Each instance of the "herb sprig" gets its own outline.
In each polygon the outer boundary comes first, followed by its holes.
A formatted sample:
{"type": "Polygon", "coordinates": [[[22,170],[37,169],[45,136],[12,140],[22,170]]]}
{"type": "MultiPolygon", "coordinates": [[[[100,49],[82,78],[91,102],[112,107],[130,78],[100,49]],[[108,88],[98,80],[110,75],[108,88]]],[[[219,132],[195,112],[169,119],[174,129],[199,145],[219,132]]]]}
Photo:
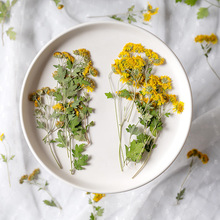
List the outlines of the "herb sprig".
{"type": "Polygon", "coordinates": [[[89,132],[90,127],[96,124],[92,121],[88,124],[88,116],[94,111],[89,105],[90,98],[88,92],[92,92],[95,87],[95,82],[88,76],[97,76],[97,70],[93,67],[89,51],[85,49],[80,49],[73,51],[75,57],[66,52],[55,52],[54,56],[59,60],[59,64],[54,66],[57,70],[53,73],[53,77],[57,82],[57,87],[50,89],[49,87],[45,87],[33,93],[29,97],[31,101],[34,101],[35,107],[35,113],[37,125],[37,128],[45,130],[46,135],[43,139],[44,143],[49,145],[52,154],[59,167],[62,168],[61,164],[53,146],[55,145],[60,148],[66,148],[68,157],[70,161],[70,170],[71,174],[74,174],[75,170],[82,170],[89,160],[89,156],[83,153],[88,145],[90,145],[89,132]]]}
{"type": "Polygon", "coordinates": [[[15,40],[16,38],[16,33],[13,29],[15,28],[11,27],[5,32],[4,30],[4,26],[6,22],[10,19],[10,12],[12,7],[16,4],[17,0],[12,0],[10,3],[10,0],[5,1],[7,2],[0,1],[0,20],[2,35],[1,34],[2,42],[3,47],[4,45],[4,33],[6,33],[6,34],[11,40],[15,40]]]}
{"type": "Polygon", "coordinates": [[[131,162],[137,163],[141,162],[142,165],[132,178],[134,178],[141,172],[147,163],[152,152],[156,145],[156,141],[163,128],[164,120],[165,118],[170,116],[170,111],[165,109],[170,102],[173,106],[173,112],[181,113],[184,109],[184,103],[177,100],[177,96],[167,93],[172,89],[171,78],[167,76],[162,76],[160,77],[152,74],[153,66],[156,65],[162,65],[165,60],[156,53],[149,49],[144,48],[141,44],[127,43],[119,55],[119,57],[112,66],[112,71],[109,75],[109,80],[111,89],[111,93],[105,93],[106,97],[114,99],[114,105],[116,116],[117,127],[119,139],[119,156],[120,168],[123,171],[125,165],[131,162]],[[122,139],[123,128],[126,123],[129,123],[134,108],[135,106],[139,113],[139,117],[136,124],[128,124],[126,130],[130,135],[129,141],[123,148],[122,139]],[[117,83],[113,83],[112,76],[113,73],[119,75],[119,80],[117,83]],[[117,87],[117,91],[113,89],[117,87]]]}
{"type": "MultiPolygon", "coordinates": [[[[209,9],[212,7],[220,8],[220,0],[216,0],[216,3],[214,3],[206,0],[204,1],[210,5],[207,7],[200,7],[197,13],[197,19],[202,19],[208,17],[210,13],[209,14],[209,9]]],[[[176,0],[176,4],[178,2],[184,2],[186,4],[190,6],[192,6],[197,5],[195,4],[199,1],[197,0],[176,0]]]]}
{"type": "Polygon", "coordinates": [[[8,180],[9,186],[11,187],[10,173],[9,170],[9,161],[13,160],[15,156],[16,155],[11,155],[10,151],[10,147],[8,143],[6,142],[4,133],[3,132],[0,136],[0,140],[2,143],[5,149],[5,154],[0,153],[2,154],[0,154],[1,156],[0,160],[2,160],[2,162],[6,163],[7,168],[8,180]]]}
{"type": "Polygon", "coordinates": [[[186,176],[183,181],[180,187],[180,189],[178,193],[177,194],[176,198],[177,206],[180,202],[180,201],[184,199],[186,188],[184,186],[186,183],[193,169],[193,168],[195,157],[199,159],[203,164],[207,164],[209,160],[208,156],[207,155],[202,153],[196,149],[194,149],[190,150],[187,154],[187,158],[191,158],[191,163],[190,161],[189,169],[186,176]]]}
{"type": "Polygon", "coordinates": [[[212,50],[212,46],[218,43],[218,39],[216,35],[214,34],[210,34],[212,35],[198,35],[195,37],[195,41],[196,43],[200,43],[201,47],[203,51],[203,53],[206,59],[207,63],[209,66],[211,70],[216,76],[220,81],[220,77],[211,65],[208,58],[210,53],[212,50]]]}
{"type": "Polygon", "coordinates": [[[87,192],[87,195],[89,195],[89,199],[88,203],[92,206],[92,211],[90,215],[90,220],[97,220],[97,218],[103,216],[104,210],[105,209],[100,206],[97,206],[96,203],[98,203],[104,196],[105,198],[105,194],[95,193],[91,193],[87,192]]]}
{"type": "Polygon", "coordinates": [[[43,200],[43,203],[48,206],[60,208],[58,209],[62,210],[62,208],[58,202],[52,195],[48,189],[48,187],[49,183],[46,181],[39,178],[40,170],[41,169],[37,168],[31,174],[27,175],[27,174],[22,176],[19,181],[20,184],[26,183],[38,187],[38,191],[42,190],[46,192],[49,195],[50,199],[51,200],[43,200]]]}
{"type": "Polygon", "coordinates": [[[147,8],[140,10],[135,10],[135,5],[132,5],[132,6],[128,8],[126,13],[116,14],[109,15],[95,16],[89,16],[89,18],[106,17],[108,17],[115,20],[123,22],[126,21],[130,24],[132,23],[136,23],[138,20],[142,20],[143,22],[143,24],[147,24],[151,19],[152,16],[158,13],[158,8],[153,8],[151,4],[149,2],[147,8]]]}

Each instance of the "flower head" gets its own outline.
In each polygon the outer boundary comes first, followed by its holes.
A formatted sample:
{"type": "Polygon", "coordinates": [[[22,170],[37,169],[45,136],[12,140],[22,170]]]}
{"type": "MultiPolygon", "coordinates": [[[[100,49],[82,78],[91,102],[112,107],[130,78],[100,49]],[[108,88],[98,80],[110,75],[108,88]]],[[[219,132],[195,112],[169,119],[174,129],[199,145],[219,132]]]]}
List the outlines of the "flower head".
{"type": "Polygon", "coordinates": [[[93,200],[96,202],[100,201],[104,196],[105,198],[105,194],[96,193],[92,193],[94,194],[94,196],[93,200]]]}
{"type": "Polygon", "coordinates": [[[3,132],[0,136],[0,141],[3,141],[5,137],[4,133],[3,132]]]}

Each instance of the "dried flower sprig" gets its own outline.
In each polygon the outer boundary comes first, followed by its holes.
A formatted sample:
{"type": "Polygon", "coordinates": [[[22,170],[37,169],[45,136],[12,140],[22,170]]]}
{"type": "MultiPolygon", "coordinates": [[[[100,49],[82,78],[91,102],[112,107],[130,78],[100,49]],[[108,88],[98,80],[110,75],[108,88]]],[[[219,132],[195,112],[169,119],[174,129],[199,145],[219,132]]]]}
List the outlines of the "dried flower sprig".
{"type": "MultiPolygon", "coordinates": [[[[209,14],[209,9],[212,7],[220,8],[220,0],[216,0],[216,3],[211,2],[207,0],[204,1],[210,5],[207,7],[200,7],[198,12],[197,13],[197,19],[202,19],[208,17],[210,13],[209,14]]],[[[182,1],[186,4],[192,6],[194,6],[197,2],[199,0],[176,0],[176,4],[178,2],[182,2],[182,1]]]]}
{"type": "Polygon", "coordinates": [[[182,113],[184,109],[184,103],[177,100],[177,96],[169,93],[172,88],[172,81],[170,77],[166,76],[162,76],[160,77],[152,74],[153,66],[161,65],[166,61],[156,53],[150,49],[146,49],[142,44],[127,43],[119,55],[119,59],[116,59],[114,64],[112,66],[112,71],[109,76],[109,80],[111,89],[111,92],[104,94],[109,98],[113,98],[119,139],[119,160],[121,169],[123,172],[123,168],[127,163],[132,162],[139,163],[144,158],[145,158],[140,169],[134,174],[133,178],[137,176],[143,169],[147,163],[152,151],[156,146],[156,141],[163,127],[163,122],[165,117],[169,117],[170,113],[166,108],[169,104],[173,104],[173,112],[182,113]],[[126,129],[130,136],[128,145],[125,145],[125,149],[122,148],[122,136],[123,128],[126,122],[129,122],[134,107],[135,105],[139,114],[138,123],[131,125],[130,123],[126,129]],[[119,76],[119,80],[117,85],[113,83],[112,76],[113,73],[119,76]]]}
{"type": "Polygon", "coordinates": [[[97,218],[103,216],[104,210],[105,209],[100,206],[96,206],[96,202],[97,204],[102,198],[106,196],[105,194],[95,193],[91,193],[87,192],[87,195],[89,195],[89,203],[92,207],[92,211],[90,215],[90,220],[97,220],[97,218]]]}
{"type": "Polygon", "coordinates": [[[158,13],[158,9],[160,8],[153,8],[151,4],[149,2],[148,5],[146,9],[139,10],[135,10],[135,5],[132,5],[132,6],[128,8],[126,13],[116,14],[109,15],[95,16],[88,16],[89,18],[104,17],[108,17],[118,21],[123,21],[121,22],[127,21],[130,25],[132,22],[136,22],[140,19],[145,24],[151,20],[152,16],[158,13]]]}
{"type": "Polygon", "coordinates": [[[2,42],[3,47],[4,45],[4,32],[5,34],[6,33],[8,37],[12,40],[15,40],[16,38],[16,32],[13,31],[13,29],[15,28],[11,27],[5,32],[4,29],[4,27],[5,23],[9,20],[10,16],[10,12],[12,7],[16,4],[17,0],[12,0],[11,2],[8,0],[6,2],[0,1],[0,19],[2,35],[1,34],[2,42]]]}
{"type": "Polygon", "coordinates": [[[179,192],[177,193],[176,200],[178,205],[181,202],[179,201],[184,199],[184,197],[186,189],[184,186],[190,175],[192,171],[194,163],[194,159],[195,157],[199,159],[203,164],[207,164],[209,160],[208,156],[207,155],[202,153],[196,149],[194,149],[190,150],[187,154],[187,159],[192,158],[190,163],[188,172],[181,185],[180,188],[179,192]]]}
{"type": "Polygon", "coordinates": [[[208,56],[210,53],[212,49],[212,45],[216,44],[218,41],[218,39],[216,35],[212,33],[211,35],[198,35],[195,37],[195,41],[196,43],[200,43],[202,49],[205,57],[206,57],[206,60],[209,66],[212,71],[216,76],[220,81],[220,77],[216,72],[211,65],[209,61],[208,56]]]}
{"type": "Polygon", "coordinates": [[[53,146],[55,143],[57,147],[66,148],[68,157],[70,161],[70,170],[71,174],[74,174],[75,170],[82,170],[89,160],[89,156],[82,153],[89,144],[90,146],[89,132],[89,128],[95,124],[92,120],[89,124],[88,121],[88,117],[94,110],[88,106],[90,100],[89,93],[95,89],[95,81],[90,76],[96,77],[98,74],[97,70],[93,67],[89,50],[84,49],[73,50],[75,57],[66,52],[55,52],[54,55],[58,60],[59,64],[54,66],[57,70],[53,73],[53,77],[57,82],[58,86],[53,89],[45,87],[31,94],[29,99],[34,102],[37,127],[46,131],[46,135],[43,139],[44,142],[49,145],[52,154],[59,167],[62,168],[61,164],[53,146]],[[78,141],[74,146],[74,141],[78,141]],[[55,133],[57,137],[54,137],[55,133]]]}
{"type": "Polygon", "coordinates": [[[9,186],[11,187],[10,175],[9,168],[9,163],[8,165],[9,161],[10,161],[14,159],[15,155],[11,155],[10,151],[10,147],[8,143],[6,142],[4,133],[3,132],[0,136],[0,140],[2,143],[5,149],[5,154],[0,154],[1,156],[0,160],[1,158],[3,162],[6,163],[7,169],[8,178],[9,186]]]}
{"type": "Polygon", "coordinates": [[[52,195],[48,189],[48,187],[49,183],[46,181],[39,178],[40,170],[41,169],[37,168],[31,174],[27,175],[28,174],[21,176],[21,177],[19,181],[20,184],[26,183],[31,185],[35,185],[35,186],[39,187],[38,191],[42,190],[46,192],[50,197],[51,200],[43,200],[44,204],[50,206],[60,208],[58,209],[62,210],[62,208],[58,202],[52,195]]]}
{"type": "Polygon", "coordinates": [[[56,5],[59,10],[60,10],[64,7],[63,3],[62,5],[60,0],[53,0],[53,1],[56,5]]]}

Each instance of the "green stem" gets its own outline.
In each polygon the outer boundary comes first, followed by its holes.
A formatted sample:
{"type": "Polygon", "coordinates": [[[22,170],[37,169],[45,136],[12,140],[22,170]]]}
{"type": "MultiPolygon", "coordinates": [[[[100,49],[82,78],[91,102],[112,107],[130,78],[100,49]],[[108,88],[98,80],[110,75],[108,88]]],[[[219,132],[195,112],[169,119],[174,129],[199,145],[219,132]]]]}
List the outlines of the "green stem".
{"type": "Polygon", "coordinates": [[[60,204],[58,202],[52,195],[46,187],[43,187],[44,191],[48,193],[47,194],[51,197],[52,202],[53,200],[54,202],[59,209],[62,210],[62,208],[60,204]]]}
{"type": "Polygon", "coordinates": [[[53,157],[55,160],[60,169],[62,169],[62,166],[57,157],[55,154],[55,152],[53,152],[53,149],[50,142],[49,137],[49,135],[47,138],[50,149],[51,152],[53,157]]]}
{"type": "Polygon", "coordinates": [[[5,143],[3,143],[5,150],[6,158],[7,162],[6,160],[7,173],[9,185],[11,187],[10,175],[9,170],[8,160],[10,159],[8,153],[5,143]]]}
{"type": "MultiPolygon", "coordinates": [[[[192,161],[191,161],[189,169],[187,174],[182,183],[180,187],[180,191],[178,192],[181,192],[183,188],[183,187],[187,180],[189,176],[192,171],[193,162],[193,158],[192,157],[192,161]]],[[[177,204],[179,204],[179,200],[177,200],[177,204]]]]}
{"type": "Polygon", "coordinates": [[[220,6],[206,0],[205,1],[213,6],[220,8],[220,6]]]}
{"type": "Polygon", "coordinates": [[[2,21],[2,44],[4,47],[4,27],[5,17],[2,21]]]}
{"type": "Polygon", "coordinates": [[[209,62],[208,57],[206,55],[206,59],[209,66],[212,71],[216,76],[220,81],[220,78],[216,72],[212,67],[209,62]]]}

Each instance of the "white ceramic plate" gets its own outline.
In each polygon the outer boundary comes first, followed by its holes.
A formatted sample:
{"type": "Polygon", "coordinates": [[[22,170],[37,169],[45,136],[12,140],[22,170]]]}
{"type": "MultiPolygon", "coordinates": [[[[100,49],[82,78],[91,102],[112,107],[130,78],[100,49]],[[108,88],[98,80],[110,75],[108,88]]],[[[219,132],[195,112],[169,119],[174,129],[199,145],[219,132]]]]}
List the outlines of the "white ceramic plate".
{"type": "Polygon", "coordinates": [[[178,155],[187,137],[191,122],[192,110],[192,103],[191,92],[188,80],[183,68],[179,61],[172,51],[159,39],[147,31],[137,27],[119,22],[100,22],[96,23],[89,23],[80,25],[71,29],[50,42],[41,50],[32,63],[26,75],[22,89],[20,111],[22,127],[26,140],[32,152],[40,163],[54,175],[80,189],[91,192],[109,193],[126,191],[143,185],[151,181],[167,169],[178,155]],[[173,81],[173,89],[172,93],[178,95],[179,99],[185,103],[185,111],[180,115],[175,114],[166,120],[164,128],[157,142],[158,146],[154,150],[148,163],[142,172],[135,179],[131,179],[138,167],[127,167],[124,172],[121,172],[118,158],[118,143],[115,116],[113,102],[105,97],[104,93],[110,91],[108,79],[108,75],[111,70],[111,65],[117,57],[124,45],[129,42],[136,43],[140,43],[147,48],[152,49],[166,59],[166,64],[155,68],[157,75],[167,75],[171,77],[173,81]],[[52,56],[55,51],[67,51],[71,53],[74,49],[85,48],[89,50],[95,67],[97,68],[100,74],[96,79],[97,89],[91,94],[92,98],[90,105],[96,110],[89,119],[94,120],[96,124],[90,131],[91,133],[92,145],[87,148],[86,153],[91,155],[90,165],[84,170],[77,172],[72,176],[69,171],[69,161],[67,157],[65,149],[55,148],[64,168],[60,170],[51,155],[48,146],[42,142],[43,133],[36,128],[33,103],[28,100],[28,95],[34,91],[45,86],[53,87],[57,85],[51,75],[55,70],[53,66],[58,61],[52,56]]]}

